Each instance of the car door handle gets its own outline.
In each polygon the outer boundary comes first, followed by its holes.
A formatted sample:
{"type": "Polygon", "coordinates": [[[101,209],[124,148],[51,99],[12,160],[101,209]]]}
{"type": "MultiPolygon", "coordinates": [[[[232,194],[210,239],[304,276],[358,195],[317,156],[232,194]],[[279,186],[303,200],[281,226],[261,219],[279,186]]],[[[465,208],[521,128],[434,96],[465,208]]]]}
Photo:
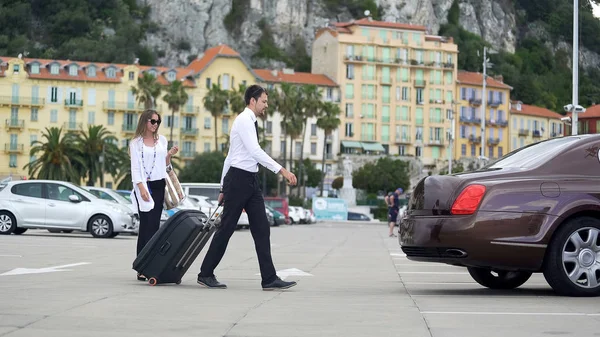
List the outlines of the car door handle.
{"type": "Polygon", "coordinates": [[[48,203],[48,206],[53,207],[55,207],[55,204],[53,203],[48,203]]]}

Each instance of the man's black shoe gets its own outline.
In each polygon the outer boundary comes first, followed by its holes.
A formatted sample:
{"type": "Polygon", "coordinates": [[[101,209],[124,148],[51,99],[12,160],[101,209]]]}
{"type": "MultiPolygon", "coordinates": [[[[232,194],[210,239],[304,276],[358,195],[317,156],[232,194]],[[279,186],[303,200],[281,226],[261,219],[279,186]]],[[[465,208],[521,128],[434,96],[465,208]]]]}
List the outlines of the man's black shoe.
{"type": "Polygon", "coordinates": [[[268,284],[263,285],[263,290],[267,291],[274,290],[281,290],[288,289],[298,284],[294,281],[290,282],[284,281],[279,278],[268,284]]]}
{"type": "Polygon", "coordinates": [[[198,276],[197,283],[208,288],[225,289],[228,287],[224,284],[218,282],[215,276],[205,277],[198,276]]]}

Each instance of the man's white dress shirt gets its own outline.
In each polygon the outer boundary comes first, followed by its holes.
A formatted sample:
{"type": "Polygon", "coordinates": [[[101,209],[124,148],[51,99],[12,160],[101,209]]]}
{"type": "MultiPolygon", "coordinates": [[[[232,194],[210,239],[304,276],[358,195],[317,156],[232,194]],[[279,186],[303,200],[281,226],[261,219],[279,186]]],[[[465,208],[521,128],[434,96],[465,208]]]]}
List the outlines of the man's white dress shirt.
{"type": "Polygon", "coordinates": [[[258,168],[257,164],[259,163],[273,172],[278,173],[283,167],[270,157],[259,145],[255,125],[257,118],[253,111],[246,107],[243,112],[238,115],[234,120],[230,134],[230,146],[229,151],[224,163],[221,180],[221,188],[223,185],[223,180],[230,167],[234,167],[240,169],[250,172],[258,172],[258,168]]]}

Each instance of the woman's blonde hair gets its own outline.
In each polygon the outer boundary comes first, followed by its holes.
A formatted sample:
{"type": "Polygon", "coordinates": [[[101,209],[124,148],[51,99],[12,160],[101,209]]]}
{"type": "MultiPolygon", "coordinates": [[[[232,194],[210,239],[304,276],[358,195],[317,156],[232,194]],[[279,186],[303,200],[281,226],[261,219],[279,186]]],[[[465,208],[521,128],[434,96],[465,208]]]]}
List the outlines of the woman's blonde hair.
{"type": "MultiPolygon", "coordinates": [[[[161,117],[159,113],[152,109],[146,109],[140,116],[134,138],[135,139],[139,137],[143,137],[146,133],[148,120],[150,120],[155,113],[158,117],[158,120],[161,120],[161,117]]],[[[159,139],[159,134],[158,132],[160,127],[160,123],[153,135],[155,140],[159,139]]]]}

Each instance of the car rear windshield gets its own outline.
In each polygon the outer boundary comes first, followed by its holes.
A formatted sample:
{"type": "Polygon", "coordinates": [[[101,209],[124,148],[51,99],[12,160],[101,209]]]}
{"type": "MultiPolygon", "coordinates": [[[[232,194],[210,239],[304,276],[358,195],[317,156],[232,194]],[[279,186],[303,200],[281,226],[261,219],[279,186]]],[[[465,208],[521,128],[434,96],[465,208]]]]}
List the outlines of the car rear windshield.
{"type": "Polygon", "coordinates": [[[544,141],[527,146],[509,153],[497,161],[481,169],[482,170],[490,170],[506,168],[531,168],[542,164],[554,156],[562,151],[572,143],[580,139],[576,137],[569,137],[567,138],[557,138],[544,141]]]}

